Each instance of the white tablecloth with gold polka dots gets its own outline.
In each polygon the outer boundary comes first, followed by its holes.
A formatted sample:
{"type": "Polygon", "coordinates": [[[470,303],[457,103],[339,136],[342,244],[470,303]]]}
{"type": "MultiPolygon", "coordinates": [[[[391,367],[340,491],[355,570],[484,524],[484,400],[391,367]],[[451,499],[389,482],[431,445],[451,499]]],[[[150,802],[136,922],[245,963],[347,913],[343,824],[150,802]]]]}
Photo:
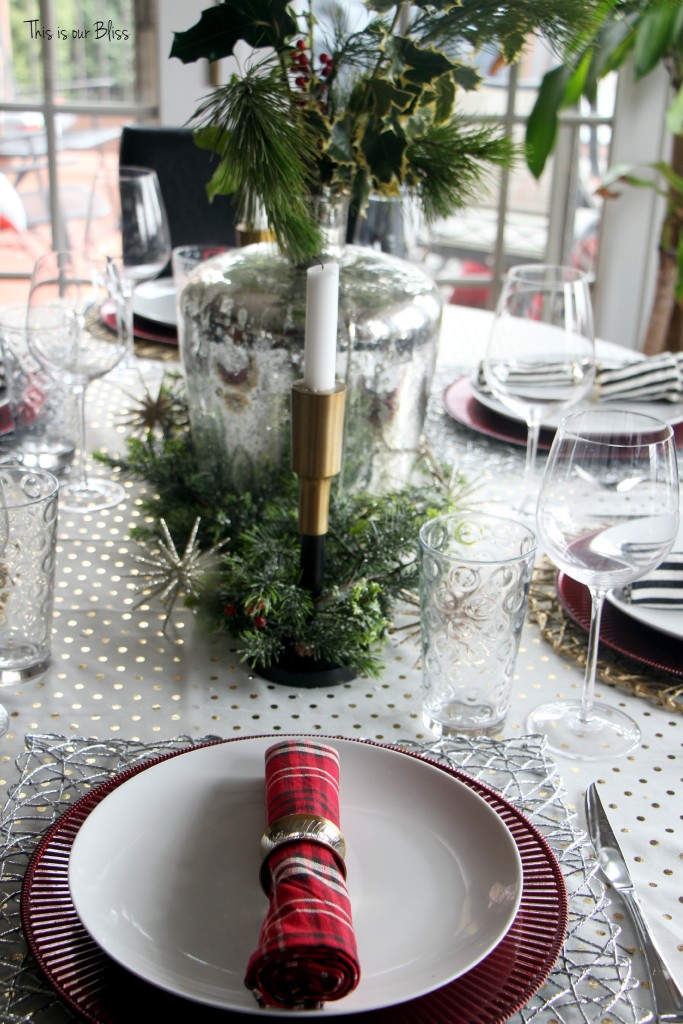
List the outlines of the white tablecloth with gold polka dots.
{"type": "MultiPolygon", "coordinates": [[[[138,545],[129,538],[130,527],[140,521],[139,482],[125,481],[127,499],[117,508],[87,515],[60,515],[52,665],[43,679],[5,688],[0,697],[12,716],[9,732],[0,739],[4,787],[17,781],[14,764],[28,733],[58,733],[66,736],[152,740],[184,735],[198,738],[207,734],[229,737],[260,733],[301,732],[363,737],[389,743],[426,737],[420,714],[420,676],[416,646],[391,642],[386,651],[386,666],[380,681],[361,679],[328,689],[300,690],[269,683],[246,670],[229,640],[207,637],[179,601],[164,634],[164,612],[152,601],[138,609],[132,574],[138,545]]],[[[598,685],[598,697],[627,710],[641,725],[644,740],[637,751],[622,760],[586,764],[559,759],[568,802],[583,822],[583,795],[589,782],[597,779],[634,875],[649,920],[676,978],[683,985],[683,759],[683,717],[608,686],[598,685]]],[[[562,659],[529,623],[523,634],[505,736],[523,735],[527,713],[536,704],[554,697],[578,696],[582,673],[573,662],[562,659]]],[[[436,405],[445,447],[467,472],[482,474],[480,496],[491,500],[505,495],[506,477],[500,473],[500,460],[510,459],[511,479],[519,476],[522,454],[500,443],[495,470],[487,471],[482,438],[457,431],[436,405]]],[[[127,430],[121,415],[131,380],[118,381],[116,373],[92,386],[88,399],[90,448],[122,451],[127,430]]],[[[489,314],[448,307],[442,333],[441,368],[475,363],[485,344],[489,314]]],[[[151,387],[159,380],[163,366],[149,361],[143,368],[151,387]]]]}

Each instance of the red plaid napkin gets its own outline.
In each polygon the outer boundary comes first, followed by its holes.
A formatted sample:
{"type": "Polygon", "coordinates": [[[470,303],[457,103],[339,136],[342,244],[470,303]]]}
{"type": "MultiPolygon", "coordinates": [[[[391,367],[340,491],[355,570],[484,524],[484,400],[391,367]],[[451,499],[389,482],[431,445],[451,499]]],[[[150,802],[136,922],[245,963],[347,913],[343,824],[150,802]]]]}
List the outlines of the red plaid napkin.
{"type": "MultiPolygon", "coordinates": [[[[326,846],[307,840],[294,840],[271,851],[267,864],[271,880],[268,912],[262,927],[257,950],[251,955],[244,981],[262,1005],[283,1008],[316,1008],[325,1001],[342,998],[357,986],[360,973],[349,898],[342,868],[336,854],[326,846]]],[[[268,826],[287,814],[302,813],[325,817],[339,827],[339,756],[335,748],[297,738],[282,741],[266,751],[266,801],[268,826]]]]}

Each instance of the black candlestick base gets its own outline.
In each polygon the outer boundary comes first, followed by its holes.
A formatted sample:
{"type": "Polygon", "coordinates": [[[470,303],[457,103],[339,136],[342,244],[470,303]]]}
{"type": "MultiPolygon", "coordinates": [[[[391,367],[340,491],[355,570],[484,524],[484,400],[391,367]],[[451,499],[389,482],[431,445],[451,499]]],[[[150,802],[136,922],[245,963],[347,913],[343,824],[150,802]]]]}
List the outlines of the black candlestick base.
{"type": "Polygon", "coordinates": [[[266,680],[283,685],[302,688],[313,688],[335,686],[352,680],[356,677],[353,669],[318,660],[311,657],[301,657],[292,650],[286,652],[278,662],[267,667],[261,667],[256,669],[257,674],[266,680]]]}

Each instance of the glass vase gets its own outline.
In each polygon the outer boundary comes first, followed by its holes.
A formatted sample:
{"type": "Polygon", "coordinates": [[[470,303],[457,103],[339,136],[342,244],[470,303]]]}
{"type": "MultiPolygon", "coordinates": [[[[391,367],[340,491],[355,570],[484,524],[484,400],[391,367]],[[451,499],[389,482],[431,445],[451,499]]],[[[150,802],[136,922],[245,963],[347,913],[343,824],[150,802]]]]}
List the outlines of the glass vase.
{"type": "MultiPolygon", "coordinates": [[[[264,464],[289,465],[290,385],[303,376],[306,267],[293,265],[274,243],[265,242],[237,249],[208,260],[190,274],[179,296],[178,342],[185,375],[192,432],[204,463],[222,480],[237,488],[251,488],[264,464]]],[[[337,377],[347,385],[343,465],[338,484],[345,488],[381,490],[404,483],[415,463],[436,359],[442,303],[435,281],[414,265],[379,251],[345,243],[348,210],[342,201],[318,200],[318,218],[325,241],[324,257],[340,263],[337,377]]]]}

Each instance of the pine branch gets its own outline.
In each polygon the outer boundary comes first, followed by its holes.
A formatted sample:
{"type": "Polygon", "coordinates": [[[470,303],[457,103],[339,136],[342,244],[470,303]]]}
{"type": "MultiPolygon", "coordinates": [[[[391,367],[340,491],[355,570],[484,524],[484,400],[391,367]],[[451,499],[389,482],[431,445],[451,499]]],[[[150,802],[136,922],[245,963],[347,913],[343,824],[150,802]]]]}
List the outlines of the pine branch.
{"type": "Polygon", "coordinates": [[[427,125],[423,131],[409,142],[407,156],[419,200],[426,220],[430,222],[440,217],[445,217],[475,200],[482,186],[482,181],[493,168],[509,166],[514,160],[514,146],[507,137],[501,136],[495,128],[473,127],[463,118],[456,118],[447,123],[427,125]]]}
{"type": "Polygon", "coordinates": [[[316,181],[315,168],[318,152],[316,137],[302,113],[278,64],[270,59],[246,70],[244,77],[233,76],[229,83],[219,87],[200,105],[194,115],[199,141],[218,152],[220,162],[208,187],[209,195],[234,194],[239,207],[247,217],[253,214],[256,198],[266,212],[270,224],[296,261],[304,261],[317,253],[321,245],[321,237],[311,209],[305,201],[316,181]]]}

